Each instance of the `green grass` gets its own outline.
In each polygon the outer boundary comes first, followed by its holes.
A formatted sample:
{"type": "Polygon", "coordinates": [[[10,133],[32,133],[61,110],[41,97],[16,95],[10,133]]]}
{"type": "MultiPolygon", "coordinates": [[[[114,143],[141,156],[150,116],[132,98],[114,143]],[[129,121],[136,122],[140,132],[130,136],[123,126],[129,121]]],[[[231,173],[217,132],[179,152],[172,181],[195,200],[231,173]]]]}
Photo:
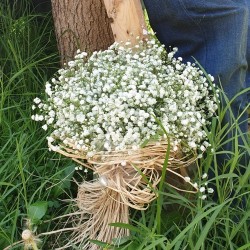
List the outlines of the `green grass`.
{"type": "MultiPolygon", "coordinates": [[[[61,200],[74,197],[76,193],[76,187],[71,177],[78,178],[74,170],[75,164],[57,154],[48,151],[46,143],[46,133],[30,118],[32,113],[31,106],[34,97],[43,95],[45,82],[52,76],[59,66],[59,61],[53,29],[51,15],[37,15],[31,12],[28,1],[18,1],[19,5],[15,12],[8,7],[7,0],[0,3],[0,137],[0,250],[21,240],[21,232],[32,222],[31,228],[38,234],[48,232],[58,229],[58,221],[51,220],[70,211],[70,205],[61,200]]],[[[175,191],[162,182],[160,186],[159,197],[146,211],[131,211],[131,225],[115,224],[113,225],[130,229],[131,236],[123,239],[122,245],[109,248],[133,250],[168,249],[178,250],[182,249],[199,250],[222,249],[237,250],[250,249],[250,230],[249,226],[250,208],[249,202],[244,212],[238,204],[244,195],[246,201],[250,199],[249,188],[250,166],[245,166],[246,172],[242,175],[236,171],[241,163],[242,148],[237,143],[237,137],[242,137],[244,142],[243,148],[250,154],[249,140],[243,136],[239,128],[238,120],[231,115],[232,122],[228,125],[223,125],[222,120],[226,113],[230,111],[230,100],[226,100],[227,106],[219,110],[218,117],[212,120],[211,133],[207,132],[214,152],[210,149],[198,163],[200,167],[198,172],[192,175],[199,183],[202,173],[207,172],[214,166],[215,178],[214,176],[215,187],[218,191],[218,202],[210,199],[203,201],[197,195],[191,196],[175,191]],[[222,174],[216,160],[216,156],[225,152],[221,149],[227,134],[231,135],[227,140],[234,142],[234,150],[228,153],[231,157],[224,165],[222,174]],[[234,196],[229,197],[231,190],[235,190],[234,196]]],[[[55,235],[41,237],[42,241],[40,245],[41,249],[51,249],[55,240],[55,235]]],[[[23,249],[23,244],[17,244],[10,249],[23,249]]]]}
{"type": "MultiPolygon", "coordinates": [[[[37,202],[44,201],[48,206],[42,219],[51,219],[56,213],[60,214],[66,204],[59,203],[58,198],[63,198],[67,197],[65,191],[70,195],[70,184],[69,177],[75,168],[71,161],[64,160],[60,161],[58,156],[48,152],[45,138],[46,136],[34,122],[30,118],[32,112],[31,107],[33,98],[43,93],[44,87],[44,83],[57,69],[59,65],[55,39],[52,28],[52,21],[50,16],[40,16],[30,13],[29,6],[25,1],[19,1],[19,7],[18,9],[24,13],[11,12],[5,1],[1,1],[0,6],[0,98],[0,195],[0,250],[12,243],[20,240],[22,230],[25,226],[26,220],[29,218],[28,213],[32,204],[37,202]]],[[[49,227],[54,226],[49,223],[40,225],[40,221],[36,221],[38,227],[37,231],[47,231],[49,227]]]]}

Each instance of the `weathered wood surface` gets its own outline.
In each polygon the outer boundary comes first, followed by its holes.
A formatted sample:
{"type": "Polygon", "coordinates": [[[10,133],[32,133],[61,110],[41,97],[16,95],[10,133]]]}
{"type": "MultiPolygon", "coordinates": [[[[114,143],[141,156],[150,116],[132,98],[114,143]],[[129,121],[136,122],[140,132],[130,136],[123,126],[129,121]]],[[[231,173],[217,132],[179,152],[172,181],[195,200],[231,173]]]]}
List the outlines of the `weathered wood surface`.
{"type": "Polygon", "coordinates": [[[104,2],[107,12],[109,18],[111,23],[111,27],[113,32],[115,41],[119,42],[124,41],[131,41],[132,44],[136,43],[136,37],[138,36],[142,38],[145,37],[146,29],[146,25],[142,8],[140,0],[104,0],[104,2]]]}

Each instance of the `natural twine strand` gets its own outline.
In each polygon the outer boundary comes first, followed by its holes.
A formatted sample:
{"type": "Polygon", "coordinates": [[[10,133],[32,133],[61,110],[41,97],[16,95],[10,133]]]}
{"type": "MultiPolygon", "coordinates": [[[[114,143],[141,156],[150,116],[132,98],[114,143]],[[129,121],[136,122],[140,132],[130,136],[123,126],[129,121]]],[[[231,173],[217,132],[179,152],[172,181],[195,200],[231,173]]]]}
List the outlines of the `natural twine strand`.
{"type": "MultiPolygon", "coordinates": [[[[112,227],[108,224],[116,222],[129,223],[129,208],[133,208],[139,210],[145,210],[148,206],[157,196],[157,185],[161,179],[161,172],[166,157],[167,145],[166,141],[160,143],[147,145],[146,147],[134,151],[130,150],[109,152],[101,152],[97,153],[91,157],[87,157],[87,153],[75,149],[73,143],[68,147],[60,144],[60,148],[55,147],[49,142],[49,147],[53,150],[63,155],[72,159],[83,166],[92,169],[99,179],[92,182],[85,182],[79,185],[78,194],[75,200],[81,215],[77,212],[78,216],[74,215],[74,222],[75,224],[71,240],[64,246],[58,249],[68,248],[74,244],[78,245],[83,249],[96,250],[100,248],[96,245],[91,243],[87,239],[92,239],[111,243],[113,239],[118,239],[129,234],[128,230],[117,227],[112,227]]],[[[185,180],[186,174],[185,168],[195,161],[195,157],[185,156],[184,158],[180,152],[170,150],[167,171],[177,178],[185,180]]],[[[169,184],[178,190],[193,193],[197,192],[197,188],[190,182],[188,182],[193,190],[182,189],[175,185],[169,184]]]]}

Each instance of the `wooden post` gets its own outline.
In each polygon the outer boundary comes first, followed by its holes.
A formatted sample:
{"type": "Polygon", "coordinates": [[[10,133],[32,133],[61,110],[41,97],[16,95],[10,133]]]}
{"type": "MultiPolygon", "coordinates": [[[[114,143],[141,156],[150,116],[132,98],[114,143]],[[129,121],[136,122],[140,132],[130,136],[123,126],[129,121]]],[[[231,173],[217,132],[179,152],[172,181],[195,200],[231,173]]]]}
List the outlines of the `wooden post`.
{"type": "Polygon", "coordinates": [[[142,40],[146,36],[147,30],[143,12],[140,0],[104,0],[104,2],[107,12],[109,18],[111,23],[111,27],[113,32],[115,41],[120,42],[131,41],[132,45],[136,43],[136,37],[140,36],[142,40]]]}

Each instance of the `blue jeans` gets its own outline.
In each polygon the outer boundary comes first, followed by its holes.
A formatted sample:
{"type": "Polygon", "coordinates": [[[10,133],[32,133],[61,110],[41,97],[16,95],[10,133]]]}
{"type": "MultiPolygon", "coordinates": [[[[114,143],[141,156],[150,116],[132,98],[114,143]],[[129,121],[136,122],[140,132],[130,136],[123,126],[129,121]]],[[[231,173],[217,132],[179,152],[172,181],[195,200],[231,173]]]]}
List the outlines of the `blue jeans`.
{"type": "MultiPolygon", "coordinates": [[[[217,84],[221,84],[228,98],[230,99],[242,90],[250,86],[250,69],[248,71],[248,63],[250,68],[250,19],[249,15],[250,7],[250,0],[144,0],[145,5],[151,25],[161,43],[167,47],[178,47],[178,52],[175,56],[181,56],[184,62],[190,61],[194,62],[193,56],[202,66],[207,72],[215,77],[217,84]]],[[[232,104],[231,107],[235,117],[239,116],[249,102],[247,98],[247,93],[236,99],[232,104]]],[[[248,129],[247,118],[247,112],[244,113],[239,120],[241,131],[246,134],[248,129]]],[[[232,150],[232,143],[227,143],[223,150],[232,150]]],[[[224,122],[230,124],[230,118],[228,113],[224,122]]],[[[244,163],[246,167],[249,163],[249,155],[244,163]]],[[[242,139],[239,139],[239,144],[243,145],[242,139]]],[[[224,156],[219,161],[224,161],[226,157],[224,156]]]]}

